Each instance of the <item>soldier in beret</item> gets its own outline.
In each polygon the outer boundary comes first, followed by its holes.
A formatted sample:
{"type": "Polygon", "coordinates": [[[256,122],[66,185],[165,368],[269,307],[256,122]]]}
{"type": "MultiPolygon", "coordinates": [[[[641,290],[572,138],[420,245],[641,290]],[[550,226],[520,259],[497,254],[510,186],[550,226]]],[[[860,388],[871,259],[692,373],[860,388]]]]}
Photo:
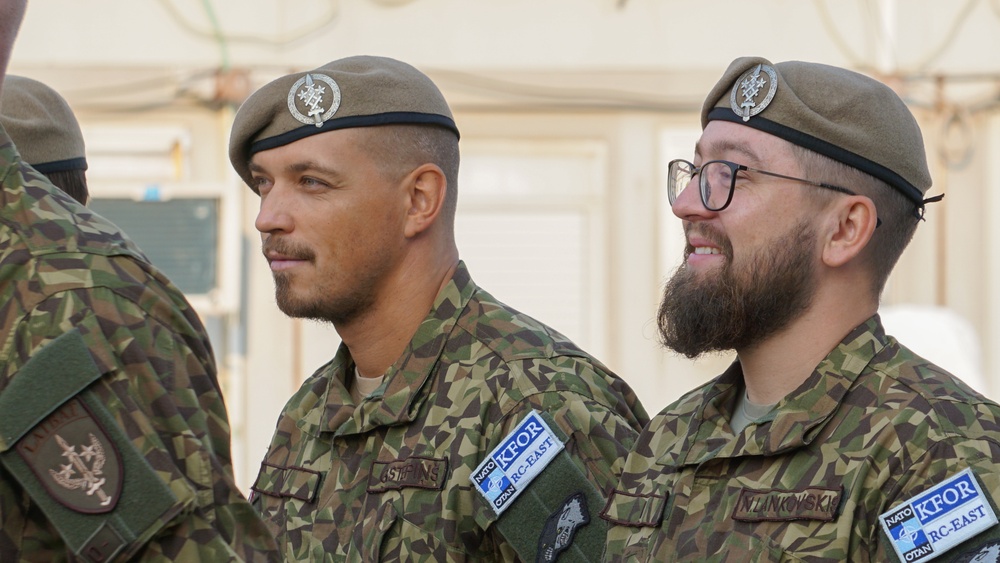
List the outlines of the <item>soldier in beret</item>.
{"type": "Polygon", "coordinates": [[[700,116],[703,130],[692,159],[669,163],[668,194],[674,214],[682,219],[687,242],[685,261],[667,284],[657,319],[664,345],[693,359],[706,352],[736,350],[738,359],[723,375],[688,393],[657,415],[642,433],[601,516],[612,525],[605,559],[651,561],[922,561],[941,556],[946,561],[969,561],[1000,552],[997,504],[1000,499],[1000,407],[885,334],[877,314],[880,294],[891,270],[922,218],[931,181],[919,125],[901,99],[885,84],[845,69],[804,62],[771,63],[763,58],[740,58],[733,62],[706,99],[700,116]]]}
{"type": "MultiPolygon", "coordinates": [[[[216,374],[216,367],[205,329],[182,295],[117,227],[83,207],[29,165],[5,132],[7,111],[25,109],[10,100],[46,99],[42,85],[17,79],[3,85],[5,121],[0,126],[0,503],[0,561],[278,561],[274,538],[234,484],[227,416],[216,374]]],[[[32,164],[67,163],[83,157],[82,144],[37,146],[46,118],[36,114],[39,131],[26,131],[32,164]]],[[[26,1],[0,0],[0,84],[26,1]]],[[[71,113],[52,97],[36,107],[65,117],[56,127],[70,128],[71,113]]]]}
{"type": "Polygon", "coordinates": [[[275,281],[277,306],[288,315],[332,322],[343,341],[334,358],[310,377],[286,404],[250,497],[275,532],[284,558],[305,561],[491,560],[585,560],[601,557],[607,528],[598,515],[622,462],[647,417],[631,389],[603,365],[554,330],[505,305],[476,285],[459,257],[454,237],[460,135],[444,97],[428,77],[409,65],[389,58],[359,56],[334,61],[316,69],[280,77],[253,94],[236,114],[230,145],[231,164],[261,200],[256,225],[275,281]]]}
{"type": "Polygon", "coordinates": [[[68,104],[59,93],[43,83],[26,77],[7,75],[0,91],[0,123],[17,147],[22,159],[81,204],[86,205],[89,195],[85,172],[87,168],[83,136],[76,118],[68,104]]]}

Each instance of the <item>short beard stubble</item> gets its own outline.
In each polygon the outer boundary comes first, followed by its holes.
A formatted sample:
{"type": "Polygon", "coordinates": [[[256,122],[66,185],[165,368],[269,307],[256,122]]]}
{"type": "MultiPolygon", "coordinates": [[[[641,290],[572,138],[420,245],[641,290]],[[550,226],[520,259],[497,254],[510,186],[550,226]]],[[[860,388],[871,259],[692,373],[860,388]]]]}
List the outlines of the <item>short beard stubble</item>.
{"type": "MultiPolygon", "coordinates": [[[[280,272],[273,273],[275,288],[275,298],[279,309],[289,317],[310,319],[342,326],[357,318],[375,302],[375,287],[380,271],[376,268],[364,269],[354,286],[355,290],[344,294],[334,289],[334,279],[324,279],[309,289],[306,295],[296,295],[292,288],[291,274],[280,272]]],[[[277,237],[271,237],[263,244],[263,251],[273,250],[294,258],[315,261],[315,254],[305,247],[290,244],[277,237]]]]}

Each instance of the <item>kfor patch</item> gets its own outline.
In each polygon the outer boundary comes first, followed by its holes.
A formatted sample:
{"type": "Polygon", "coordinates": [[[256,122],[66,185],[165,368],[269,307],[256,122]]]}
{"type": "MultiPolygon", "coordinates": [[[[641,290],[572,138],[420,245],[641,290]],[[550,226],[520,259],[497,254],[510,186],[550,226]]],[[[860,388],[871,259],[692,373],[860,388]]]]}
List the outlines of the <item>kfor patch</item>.
{"type": "Polygon", "coordinates": [[[101,426],[80,400],[75,398],[68,401],[21,438],[15,447],[49,494],[61,504],[77,512],[97,514],[109,512],[114,509],[120,495],[123,479],[122,463],[118,451],[101,426]]]}
{"type": "Polygon", "coordinates": [[[487,501],[498,516],[505,510],[530,483],[555,457],[564,446],[537,411],[531,411],[519,424],[487,457],[474,471],[471,479],[476,489],[487,501]]]}
{"type": "Polygon", "coordinates": [[[879,516],[881,526],[900,560],[907,562],[928,561],[997,524],[998,518],[970,468],[965,470],[885,513],[879,516]]]}

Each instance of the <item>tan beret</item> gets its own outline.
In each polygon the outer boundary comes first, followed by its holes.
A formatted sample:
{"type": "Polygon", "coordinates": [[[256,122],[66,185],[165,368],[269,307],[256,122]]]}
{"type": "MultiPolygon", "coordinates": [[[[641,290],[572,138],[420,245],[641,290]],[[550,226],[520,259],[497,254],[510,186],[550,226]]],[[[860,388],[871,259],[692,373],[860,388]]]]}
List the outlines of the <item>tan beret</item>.
{"type": "Polygon", "coordinates": [[[0,90],[0,121],[25,161],[40,172],[47,174],[52,172],[87,169],[84,140],[78,123],[66,100],[51,88],[40,82],[26,77],[7,75],[0,90]]]}
{"type": "Polygon", "coordinates": [[[450,109],[441,92],[429,78],[411,65],[389,58],[369,56],[355,56],[330,62],[314,70],[286,75],[267,84],[250,96],[235,115],[230,141],[229,154],[232,165],[244,181],[251,185],[249,162],[254,153],[282,146],[315,134],[346,128],[396,124],[418,124],[440,126],[459,134],[450,109]]]}
{"type": "Polygon", "coordinates": [[[916,120],[905,104],[893,90],[879,81],[852,71],[822,64],[794,61],[773,64],[764,58],[745,57],[734,60],[705,100],[701,115],[703,129],[711,120],[724,120],[755,128],[863,171],[889,184],[921,207],[924,203],[923,196],[931,186],[932,180],[928,169],[922,135],[916,120]]]}

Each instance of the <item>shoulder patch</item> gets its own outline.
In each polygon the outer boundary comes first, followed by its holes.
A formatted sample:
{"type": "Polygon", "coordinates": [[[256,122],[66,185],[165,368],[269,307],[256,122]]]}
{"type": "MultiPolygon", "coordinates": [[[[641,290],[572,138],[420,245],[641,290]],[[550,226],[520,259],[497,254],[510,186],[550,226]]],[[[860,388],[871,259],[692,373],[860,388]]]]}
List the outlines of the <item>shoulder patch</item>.
{"type": "Polygon", "coordinates": [[[487,501],[498,516],[505,510],[530,483],[555,457],[564,446],[562,442],[552,431],[537,411],[531,411],[518,425],[487,457],[475,470],[470,478],[476,489],[487,501]]]}
{"type": "Polygon", "coordinates": [[[971,470],[965,469],[952,477],[879,516],[881,526],[900,560],[910,562],[929,561],[997,524],[997,516],[971,470]]]}
{"type": "Polygon", "coordinates": [[[540,562],[549,563],[556,561],[560,553],[568,549],[578,528],[589,524],[590,516],[585,494],[580,491],[569,496],[559,509],[548,517],[539,538],[539,546],[536,560],[540,562]]]}
{"type": "Polygon", "coordinates": [[[114,509],[120,495],[123,479],[122,463],[118,451],[100,424],[79,399],[74,398],[68,401],[31,430],[18,442],[16,449],[50,495],[62,505],[77,512],[94,514],[109,512],[114,509]]]}

